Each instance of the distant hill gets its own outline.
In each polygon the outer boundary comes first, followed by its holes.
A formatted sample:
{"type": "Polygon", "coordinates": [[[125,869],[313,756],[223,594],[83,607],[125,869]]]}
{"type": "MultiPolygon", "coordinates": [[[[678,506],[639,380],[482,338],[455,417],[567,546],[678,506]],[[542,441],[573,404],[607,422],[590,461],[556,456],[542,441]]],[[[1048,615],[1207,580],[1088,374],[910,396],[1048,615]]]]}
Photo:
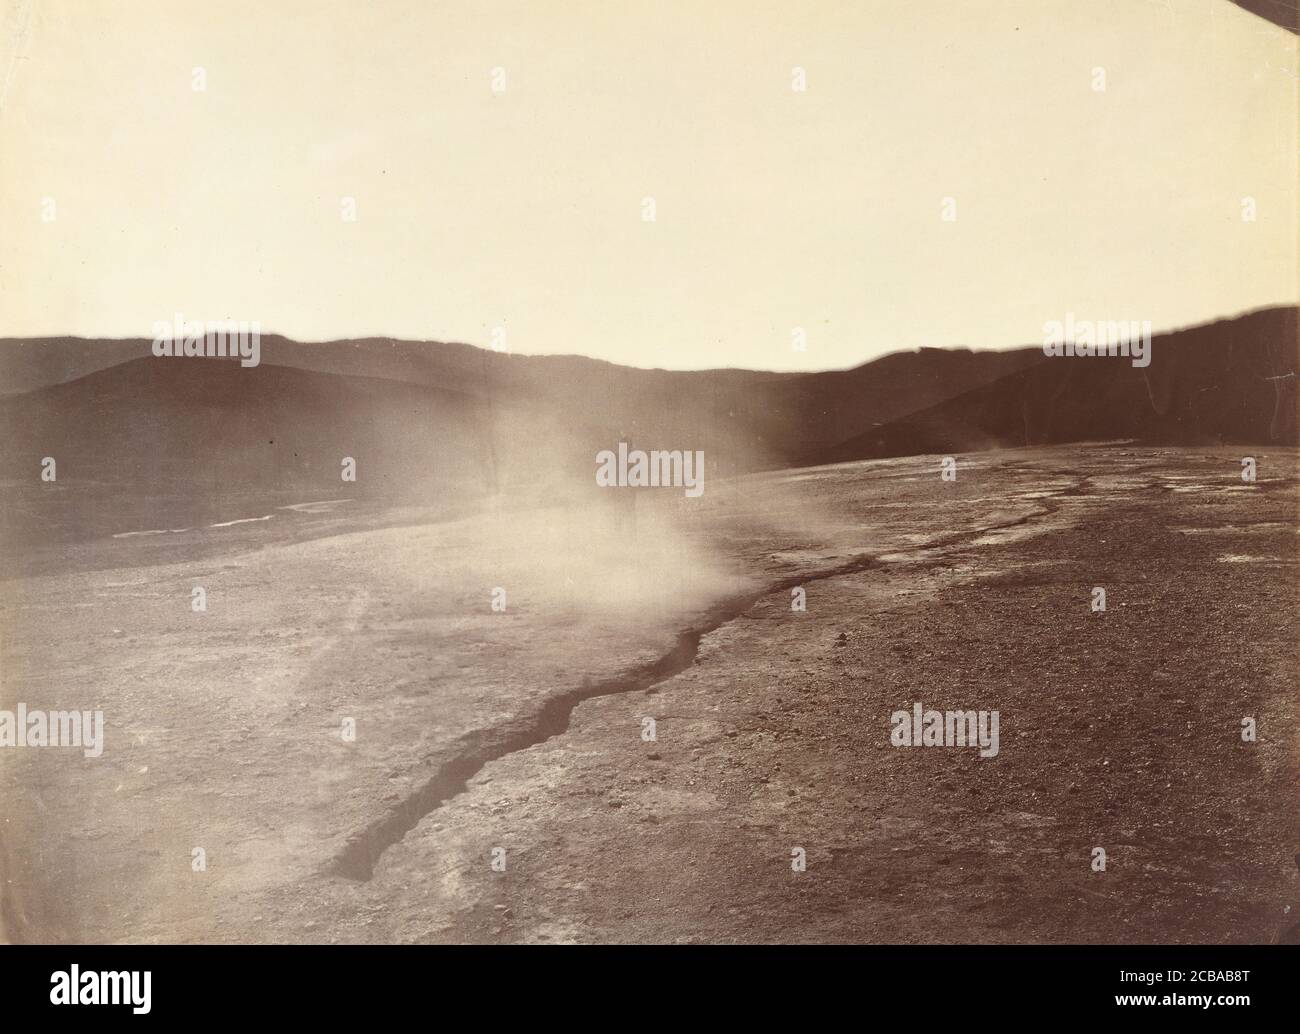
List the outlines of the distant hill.
{"type": "Polygon", "coordinates": [[[703,449],[713,476],[789,465],[873,426],[1015,372],[1037,360],[1033,353],[927,349],[890,355],[851,370],[809,374],[723,370],[691,372],[634,369],[577,356],[514,357],[464,345],[375,339],[305,344],[270,335],[262,339],[261,365],[249,369],[227,360],[151,356],[148,341],[0,340],[0,369],[7,385],[43,386],[0,396],[0,430],[10,443],[0,461],[0,476],[28,476],[33,452],[70,456],[99,471],[116,455],[115,475],[133,480],[173,479],[315,482],[344,455],[367,455],[367,474],[383,474],[386,487],[407,492],[426,482],[431,468],[467,487],[495,492],[522,483],[543,483],[568,470],[589,472],[596,451],[627,441],[642,448],[703,449]]]}
{"type": "Polygon", "coordinates": [[[212,497],[275,491],[321,497],[339,488],[342,457],[357,459],[359,493],[419,501],[514,491],[586,490],[594,483],[594,454],[623,441],[645,449],[703,449],[709,478],[754,470],[886,456],[1121,437],[1187,443],[1228,441],[1295,442],[1296,309],[1279,307],[1154,338],[1150,368],[1135,369],[1126,358],[1048,358],[1038,346],[1002,352],[932,349],[894,353],[852,369],[802,375],[730,370],[683,372],[633,369],[576,356],[508,356],[464,345],[370,339],[312,344],[264,337],[261,366],[247,369],[230,360],[152,357],[146,341],[0,340],[0,373],[27,390],[0,396],[0,477],[13,486],[30,484],[44,455],[58,459],[60,485],[95,482],[102,490],[212,497]]]}
{"type": "Polygon", "coordinates": [[[223,486],[270,485],[287,487],[338,484],[342,456],[353,456],[370,482],[378,480],[396,489],[437,479],[457,481],[477,476],[486,459],[482,453],[485,412],[480,401],[456,391],[371,377],[344,377],[271,365],[243,370],[237,362],[214,359],[169,359],[150,356],[100,370],[79,379],[0,400],[0,431],[6,442],[2,471],[6,478],[30,473],[43,455],[57,457],[60,480],[193,485],[195,491],[219,491],[223,486]]]}
{"type": "Polygon", "coordinates": [[[1156,442],[1194,444],[1241,442],[1297,444],[1297,310],[1293,307],[1270,309],[1152,338],[1151,364],[1143,370],[1118,357],[1044,357],[1020,371],[890,421],[804,459],[810,462],[831,462],[919,453],[953,453],[1000,447],[1125,438],[1156,442]]]}
{"type": "Polygon", "coordinates": [[[141,340],[98,340],[64,337],[29,339],[0,339],[0,397],[17,394],[68,381],[150,354],[150,342],[141,340]]]}

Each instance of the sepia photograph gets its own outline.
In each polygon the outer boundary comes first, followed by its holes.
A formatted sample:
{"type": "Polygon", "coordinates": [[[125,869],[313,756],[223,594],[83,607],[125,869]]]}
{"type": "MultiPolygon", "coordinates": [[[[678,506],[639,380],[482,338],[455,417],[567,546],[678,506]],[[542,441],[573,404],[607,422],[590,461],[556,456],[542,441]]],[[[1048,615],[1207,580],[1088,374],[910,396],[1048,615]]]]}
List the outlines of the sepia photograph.
{"type": "Polygon", "coordinates": [[[715,965],[796,966],[821,945],[881,995],[917,965],[939,980],[1014,966],[1070,1009],[1254,1014],[1293,997],[1300,929],[1300,436],[1297,427],[1300,27],[1290,0],[0,0],[0,982],[44,1017],[188,1019],[205,1011],[196,987],[268,966],[324,966],[318,982],[437,971],[447,991],[491,958],[571,979],[569,945],[612,981],[630,965],[715,965]]]}

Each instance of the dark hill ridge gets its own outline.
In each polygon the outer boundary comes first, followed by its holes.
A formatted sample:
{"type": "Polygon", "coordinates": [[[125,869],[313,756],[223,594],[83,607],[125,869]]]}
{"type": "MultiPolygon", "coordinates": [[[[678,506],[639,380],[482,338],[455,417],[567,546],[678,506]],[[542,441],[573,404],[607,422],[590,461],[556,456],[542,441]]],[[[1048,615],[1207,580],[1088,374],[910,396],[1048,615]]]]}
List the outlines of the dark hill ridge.
{"type": "Polygon", "coordinates": [[[34,452],[57,457],[60,475],[99,481],[186,482],[197,488],[280,483],[288,487],[338,482],[342,456],[365,456],[371,478],[412,480],[437,469],[448,479],[461,480],[481,468],[484,415],[480,402],[456,391],[369,377],[343,377],[265,364],[247,371],[233,361],[213,359],[170,359],[147,356],[34,392],[0,399],[0,430],[6,441],[4,476],[12,477],[11,461],[22,453],[29,465],[34,452]],[[427,436],[419,455],[408,447],[405,437],[417,428],[427,436]]]}
{"type": "Polygon", "coordinates": [[[1297,444],[1297,309],[1276,307],[1228,320],[1153,337],[1150,366],[1142,370],[1121,357],[1044,357],[1024,370],[888,422],[805,459],[810,462],[831,462],[920,453],[956,453],[990,448],[1124,438],[1176,444],[1243,443],[1297,444]]]}
{"type": "MultiPolygon", "coordinates": [[[[417,388],[430,391],[426,404],[445,412],[409,411],[399,420],[410,463],[420,462],[420,443],[446,435],[442,422],[467,413],[476,457],[487,457],[480,479],[489,489],[550,476],[558,469],[588,469],[596,452],[624,440],[649,448],[704,449],[713,475],[784,466],[873,426],[1014,372],[1036,361],[1033,353],[927,349],[890,355],[851,370],[809,374],[724,370],[689,372],[635,369],[577,356],[508,356],[464,345],[370,339],[306,344],[270,335],[262,339],[260,366],[248,369],[224,360],[151,356],[148,341],[0,341],[0,371],[9,385],[54,378],[64,382],[0,397],[0,428],[11,427],[12,443],[53,441],[75,456],[152,443],[159,471],[198,471],[213,462],[203,451],[215,409],[232,429],[239,423],[265,430],[269,442],[277,421],[286,422],[278,441],[296,443],[288,470],[314,469],[302,456],[333,454],[333,446],[314,449],[299,435],[320,421],[357,444],[352,449],[385,456],[385,469],[404,470],[392,454],[398,441],[370,441],[364,429],[398,417],[389,411],[408,405],[417,388]],[[90,414],[113,421],[96,434],[67,414],[90,414]],[[389,400],[378,387],[346,389],[348,381],[395,384],[389,400]],[[171,428],[168,436],[151,436],[142,429],[157,425],[171,428]],[[186,421],[201,422],[192,435],[186,421]]],[[[223,475],[259,476],[260,467],[252,462],[243,467],[222,465],[223,475]]],[[[267,455],[254,438],[242,443],[267,455]]]]}
{"type": "Polygon", "coordinates": [[[148,342],[0,341],[0,370],[17,383],[60,379],[34,390],[0,396],[0,477],[21,486],[37,477],[41,456],[57,457],[61,486],[74,480],[207,496],[292,490],[319,497],[338,490],[341,457],[358,460],[357,492],[414,500],[517,490],[588,489],[594,482],[594,456],[622,440],[642,449],[704,449],[708,478],[754,470],[886,456],[1124,437],[1167,442],[1295,441],[1296,309],[1279,307],[1153,338],[1151,367],[1135,369],[1127,358],[1046,358],[1039,347],[1000,352],[932,349],[895,353],[849,370],[796,374],[727,370],[684,372],[634,369],[576,356],[508,356],[468,346],[373,339],[312,344],[265,336],[260,366],[246,369],[233,360],[149,356],[148,342]]]}

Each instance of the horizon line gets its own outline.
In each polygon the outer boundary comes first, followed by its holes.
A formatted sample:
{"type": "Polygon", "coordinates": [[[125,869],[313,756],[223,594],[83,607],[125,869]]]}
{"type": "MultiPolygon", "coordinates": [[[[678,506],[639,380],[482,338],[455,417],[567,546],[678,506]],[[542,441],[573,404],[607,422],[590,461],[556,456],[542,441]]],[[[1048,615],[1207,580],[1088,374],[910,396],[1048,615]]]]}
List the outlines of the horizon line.
{"type": "MultiPolygon", "coordinates": [[[[976,347],[958,344],[944,345],[921,345],[895,348],[851,365],[805,370],[778,370],[738,366],[674,369],[617,362],[577,352],[554,352],[498,351],[490,347],[465,341],[396,337],[382,334],[314,339],[300,339],[274,331],[259,331],[259,340],[278,338],[291,344],[322,345],[373,342],[414,345],[432,345],[469,348],[488,354],[533,359],[577,359],[646,372],[679,373],[739,372],[764,373],[774,376],[799,376],[851,371],[892,356],[932,351],[983,353],[1010,352],[1041,347],[1041,343],[986,347],[976,347]]],[[[1195,330],[1268,312],[1291,309],[1300,311],[1300,301],[1264,305],[1198,322],[1152,330],[1152,337],[1195,330]]],[[[0,336],[0,345],[18,342],[79,341],[87,343],[151,343],[152,337],[89,337],[78,334],[47,334],[35,336],[0,336]]]]}

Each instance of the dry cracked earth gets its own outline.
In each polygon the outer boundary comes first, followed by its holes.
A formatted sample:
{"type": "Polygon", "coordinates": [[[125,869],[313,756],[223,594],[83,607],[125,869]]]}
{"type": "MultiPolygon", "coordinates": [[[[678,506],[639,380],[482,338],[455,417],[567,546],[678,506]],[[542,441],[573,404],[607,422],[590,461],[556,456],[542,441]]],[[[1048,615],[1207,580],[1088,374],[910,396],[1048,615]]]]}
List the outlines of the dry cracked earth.
{"type": "Polygon", "coordinates": [[[52,561],[0,583],[4,701],[103,708],[108,731],[101,759],[53,749],[0,754],[6,810],[0,836],[5,937],[21,941],[568,942],[1266,942],[1300,910],[1297,706],[1297,451],[1256,449],[1257,481],[1242,481],[1241,449],[1184,450],[1112,443],[959,456],[956,482],[941,481],[937,456],[770,473],[711,486],[700,501],[660,493],[627,506],[500,509],[455,521],[397,526],[360,517],[319,537],[261,542],[247,525],[189,560],[117,538],[86,548],[65,571],[52,561]],[[892,746],[890,715],[923,707],[998,711],[1000,750],[892,746]],[[190,613],[192,585],[208,586],[209,612],[190,613]],[[496,587],[509,594],[504,614],[489,606],[496,587]],[[1242,719],[1255,719],[1257,741],[1243,741],[1242,719]]]}

